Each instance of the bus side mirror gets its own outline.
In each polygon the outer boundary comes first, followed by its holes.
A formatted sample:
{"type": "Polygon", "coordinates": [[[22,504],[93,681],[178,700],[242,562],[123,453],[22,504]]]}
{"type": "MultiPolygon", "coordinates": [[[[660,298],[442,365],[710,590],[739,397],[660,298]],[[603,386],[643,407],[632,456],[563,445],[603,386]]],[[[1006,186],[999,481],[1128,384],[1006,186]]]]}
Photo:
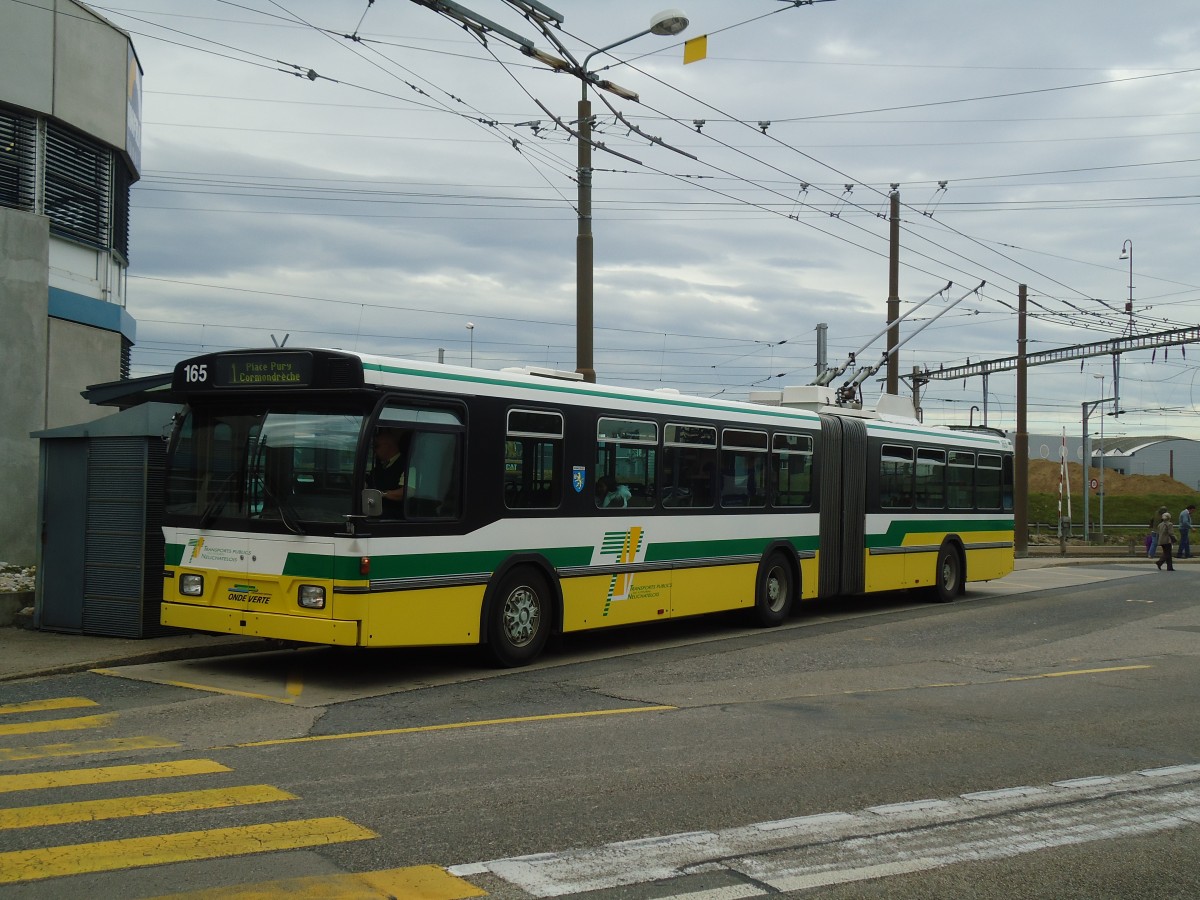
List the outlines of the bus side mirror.
{"type": "Polygon", "coordinates": [[[382,507],[383,495],[381,490],[367,488],[362,491],[361,500],[362,511],[365,516],[372,517],[378,517],[382,515],[382,507]]]}

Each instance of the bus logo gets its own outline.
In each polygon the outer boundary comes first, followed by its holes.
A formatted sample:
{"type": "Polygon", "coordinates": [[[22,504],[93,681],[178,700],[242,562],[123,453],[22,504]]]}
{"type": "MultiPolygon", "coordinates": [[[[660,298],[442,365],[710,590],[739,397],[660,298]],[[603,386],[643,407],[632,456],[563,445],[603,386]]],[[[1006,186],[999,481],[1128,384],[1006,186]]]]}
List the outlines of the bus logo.
{"type": "Polygon", "coordinates": [[[584,466],[572,466],[571,484],[576,493],[582,493],[584,489],[586,480],[586,470],[584,466]]]}
{"type": "Polygon", "coordinates": [[[239,603],[262,604],[268,604],[272,598],[266,593],[260,593],[257,585],[235,584],[230,588],[228,596],[230,602],[239,603]]]}
{"type": "Polygon", "coordinates": [[[204,541],[203,537],[188,540],[187,547],[192,550],[189,560],[193,560],[198,557],[203,547],[204,541]]]}
{"type": "MultiPolygon", "coordinates": [[[[644,544],[644,530],[639,526],[634,526],[626,531],[605,532],[600,552],[601,556],[615,556],[617,564],[628,564],[636,562],[644,544]]],[[[603,615],[607,615],[612,602],[628,599],[633,583],[633,573],[615,573],[611,579],[603,615]]]]}

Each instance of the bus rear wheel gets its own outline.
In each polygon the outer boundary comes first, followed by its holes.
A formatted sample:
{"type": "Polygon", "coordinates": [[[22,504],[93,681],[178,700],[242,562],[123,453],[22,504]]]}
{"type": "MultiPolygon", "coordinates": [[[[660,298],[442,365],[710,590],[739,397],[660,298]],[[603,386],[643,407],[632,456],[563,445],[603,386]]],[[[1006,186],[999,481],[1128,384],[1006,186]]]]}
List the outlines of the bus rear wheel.
{"type": "Polygon", "coordinates": [[[955,547],[947,544],[942,546],[938,553],[933,591],[934,596],[937,602],[947,603],[954,601],[964,588],[964,569],[961,557],[955,547]]]}
{"type": "Polygon", "coordinates": [[[499,584],[489,611],[488,626],[488,649],[493,660],[500,666],[515,667],[527,664],[538,656],[547,642],[551,625],[550,591],[544,578],[533,568],[521,568],[509,573],[499,584]]]}
{"type": "Polygon", "coordinates": [[[773,627],[782,624],[789,616],[793,602],[795,591],[792,571],[785,556],[782,552],[777,551],[770,554],[761,565],[756,583],[756,595],[754,611],[754,618],[762,627],[773,627]]]}

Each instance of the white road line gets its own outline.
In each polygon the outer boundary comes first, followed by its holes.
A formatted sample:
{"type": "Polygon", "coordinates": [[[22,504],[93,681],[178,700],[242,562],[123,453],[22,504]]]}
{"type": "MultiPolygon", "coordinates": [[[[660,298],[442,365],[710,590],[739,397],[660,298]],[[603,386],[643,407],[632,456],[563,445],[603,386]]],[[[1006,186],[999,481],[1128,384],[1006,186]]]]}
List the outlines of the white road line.
{"type": "Polygon", "coordinates": [[[659,898],[657,900],[742,900],[746,898],[766,895],[767,891],[748,884],[734,885],[718,888],[675,894],[659,898]]]}
{"type": "MultiPolygon", "coordinates": [[[[463,876],[491,873],[536,897],[558,897],[655,881],[664,882],[700,871],[729,873],[731,877],[748,877],[779,891],[884,877],[967,861],[996,859],[1048,848],[1161,831],[1200,823],[1200,765],[1181,765],[1110,776],[1086,776],[1043,785],[974,792],[950,798],[881,805],[854,813],[837,811],[795,817],[722,830],[647,837],[595,847],[473,863],[449,869],[452,874],[463,876]]],[[[738,900],[763,893],[753,885],[731,886],[675,896],[689,900],[738,900]]]]}
{"type": "Polygon", "coordinates": [[[953,825],[925,828],[840,842],[836,845],[810,848],[793,853],[749,857],[729,863],[729,868],[784,891],[884,877],[891,874],[922,871],[963,862],[976,862],[1012,857],[1032,851],[1159,832],[1185,826],[1193,815],[1200,815],[1200,789],[1145,794],[1137,793],[1063,807],[1029,811],[953,825]],[[876,862],[881,859],[891,860],[886,865],[876,862]]]}

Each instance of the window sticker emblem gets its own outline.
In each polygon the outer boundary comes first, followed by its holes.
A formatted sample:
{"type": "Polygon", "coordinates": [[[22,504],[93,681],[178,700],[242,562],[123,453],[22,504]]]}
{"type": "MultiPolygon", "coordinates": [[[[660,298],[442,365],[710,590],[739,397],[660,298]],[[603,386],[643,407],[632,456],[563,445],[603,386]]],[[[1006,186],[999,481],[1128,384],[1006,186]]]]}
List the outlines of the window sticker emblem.
{"type": "Polygon", "coordinates": [[[583,466],[572,466],[571,482],[572,486],[576,493],[582,493],[584,489],[586,481],[586,468],[583,466]]]}

